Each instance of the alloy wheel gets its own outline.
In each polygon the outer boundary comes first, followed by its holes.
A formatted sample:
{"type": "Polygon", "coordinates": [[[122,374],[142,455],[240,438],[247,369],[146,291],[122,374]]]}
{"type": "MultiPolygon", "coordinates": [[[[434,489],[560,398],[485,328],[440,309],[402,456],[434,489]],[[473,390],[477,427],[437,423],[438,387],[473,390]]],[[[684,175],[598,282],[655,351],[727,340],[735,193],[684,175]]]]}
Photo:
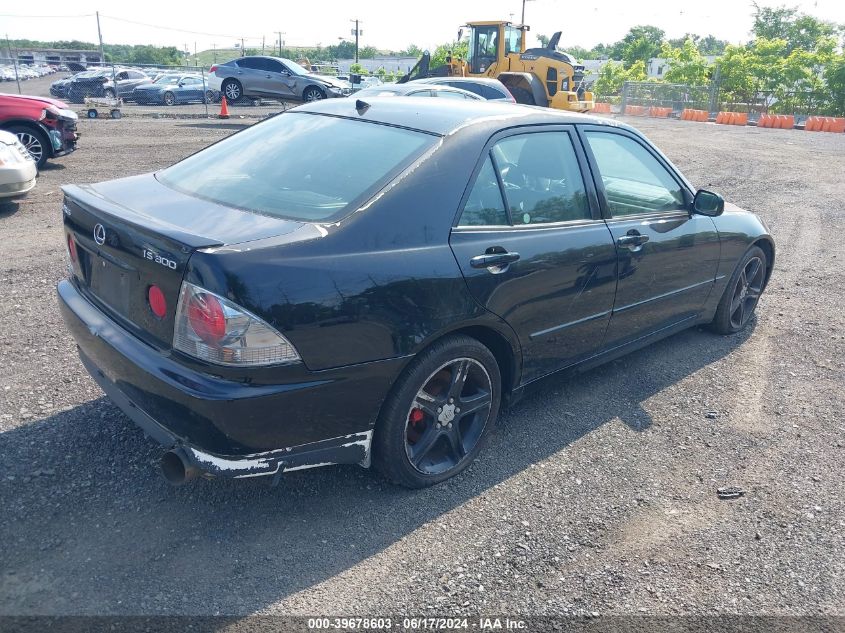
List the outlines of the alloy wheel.
{"type": "Polygon", "coordinates": [[[41,140],[36,136],[28,132],[18,132],[17,136],[21,143],[25,147],[36,163],[40,163],[44,154],[45,149],[42,144],[41,140]]]}
{"type": "Polygon", "coordinates": [[[762,260],[758,257],[752,257],[745,264],[737,280],[733,293],[730,306],[730,323],[733,328],[742,328],[751,317],[762,292],[764,277],[764,266],[762,260]]]}
{"type": "Polygon", "coordinates": [[[314,88],[311,88],[305,92],[305,101],[311,102],[313,101],[322,100],[323,96],[322,92],[318,89],[314,88]]]}
{"type": "Polygon", "coordinates": [[[240,88],[237,83],[232,82],[225,85],[225,92],[226,96],[229,101],[235,101],[240,98],[241,94],[240,88]]]}
{"type": "Polygon", "coordinates": [[[443,365],[430,375],[415,396],[407,416],[405,450],[411,465],[419,472],[429,475],[441,474],[457,467],[473,449],[481,438],[488,420],[492,403],[492,386],[489,374],[481,363],[471,358],[457,358],[443,365]]]}

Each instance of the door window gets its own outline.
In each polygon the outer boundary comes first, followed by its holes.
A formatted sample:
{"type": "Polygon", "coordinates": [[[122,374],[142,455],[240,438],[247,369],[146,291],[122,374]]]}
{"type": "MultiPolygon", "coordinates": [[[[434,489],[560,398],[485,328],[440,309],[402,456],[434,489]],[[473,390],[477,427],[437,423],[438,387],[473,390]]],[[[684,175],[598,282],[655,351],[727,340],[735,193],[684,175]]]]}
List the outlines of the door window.
{"type": "Polygon", "coordinates": [[[240,68],[245,68],[255,70],[264,70],[265,68],[264,60],[260,58],[252,58],[246,57],[236,62],[240,68]]]}
{"type": "Polygon", "coordinates": [[[581,172],[570,136],[564,132],[540,132],[509,137],[494,145],[493,154],[500,171],[511,216],[515,225],[548,223],[592,219],[581,172]]]}
{"type": "Polygon", "coordinates": [[[458,224],[462,226],[508,225],[509,223],[495,171],[489,154],[477,177],[472,190],[466,202],[458,224]]]}
{"type": "Polygon", "coordinates": [[[658,160],[640,144],[631,138],[620,134],[601,132],[587,132],[586,135],[603,182],[610,212],[614,216],[623,216],[646,213],[669,212],[684,209],[686,205],[681,186],[658,160]]]}
{"type": "Polygon", "coordinates": [[[270,72],[278,73],[282,73],[286,71],[285,67],[279,62],[274,60],[266,60],[266,69],[270,72]]]}
{"type": "Polygon", "coordinates": [[[419,97],[432,97],[433,95],[431,90],[418,90],[420,91],[415,91],[408,94],[408,96],[419,97]]]}

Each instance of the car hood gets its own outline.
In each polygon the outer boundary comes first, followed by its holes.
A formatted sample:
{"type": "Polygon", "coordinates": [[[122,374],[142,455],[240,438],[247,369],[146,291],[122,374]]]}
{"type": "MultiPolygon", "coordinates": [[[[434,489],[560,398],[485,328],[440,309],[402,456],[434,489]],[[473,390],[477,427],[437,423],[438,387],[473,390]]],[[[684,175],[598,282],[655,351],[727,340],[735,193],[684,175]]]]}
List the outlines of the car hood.
{"type": "Polygon", "coordinates": [[[348,83],[341,80],[337,80],[336,78],[327,76],[313,74],[304,75],[306,78],[332,86],[340,88],[344,88],[349,87],[348,83]]]}
{"type": "Polygon", "coordinates": [[[0,98],[7,104],[18,102],[26,102],[39,101],[56,107],[60,109],[68,109],[70,106],[59,100],[46,97],[23,95],[0,94],[0,98]]]}

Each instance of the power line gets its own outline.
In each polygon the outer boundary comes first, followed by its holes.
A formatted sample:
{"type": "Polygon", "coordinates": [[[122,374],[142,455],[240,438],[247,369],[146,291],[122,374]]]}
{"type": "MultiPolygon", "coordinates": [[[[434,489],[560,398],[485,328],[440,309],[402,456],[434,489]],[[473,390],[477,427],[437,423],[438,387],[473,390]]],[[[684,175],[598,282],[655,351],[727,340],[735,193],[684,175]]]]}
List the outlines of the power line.
{"type": "MultiPolygon", "coordinates": [[[[104,14],[100,14],[101,17],[117,21],[123,22],[155,29],[168,30],[183,33],[188,33],[196,35],[202,35],[212,37],[219,37],[235,39],[240,39],[245,36],[239,35],[235,35],[215,33],[202,32],[157,25],[117,17],[104,14]]],[[[261,36],[254,36],[256,37],[243,38],[246,39],[260,39],[261,36]]]]}
{"type": "Polygon", "coordinates": [[[19,18],[33,19],[34,18],[65,19],[70,18],[79,18],[94,17],[95,14],[86,14],[64,15],[32,15],[10,14],[0,14],[0,17],[19,18]]]}

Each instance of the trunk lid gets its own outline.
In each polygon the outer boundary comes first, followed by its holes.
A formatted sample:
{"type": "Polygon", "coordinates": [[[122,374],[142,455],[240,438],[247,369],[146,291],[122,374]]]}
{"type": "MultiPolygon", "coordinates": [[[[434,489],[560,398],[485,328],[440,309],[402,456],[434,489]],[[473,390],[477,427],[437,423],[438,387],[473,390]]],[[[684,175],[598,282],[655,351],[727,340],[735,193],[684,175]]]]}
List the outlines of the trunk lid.
{"type": "Polygon", "coordinates": [[[302,227],[304,223],[264,216],[223,206],[177,192],[159,183],[152,174],[92,185],[64,186],[63,220],[66,231],[76,244],[77,260],[73,272],[80,290],[101,309],[139,337],[159,348],[170,347],[180,286],[190,257],[197,249],[233,244],[291,233],[302,227]],[[153,285],[160,287],[166,301],[166,315],[161,319],[153,313],[148,301],[149,288],[153,285]]]}

